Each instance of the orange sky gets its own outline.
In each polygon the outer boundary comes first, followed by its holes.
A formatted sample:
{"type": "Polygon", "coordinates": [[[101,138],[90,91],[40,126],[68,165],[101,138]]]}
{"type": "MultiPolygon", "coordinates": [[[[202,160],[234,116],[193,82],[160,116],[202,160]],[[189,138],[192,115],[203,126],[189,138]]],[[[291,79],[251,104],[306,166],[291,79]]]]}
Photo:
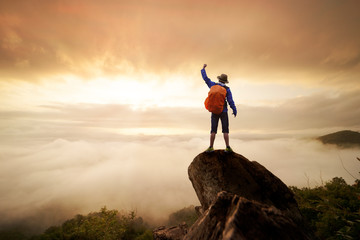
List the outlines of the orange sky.
{"type": "Polygon", "coordinates": [[[359,27],[360,17],[358,13],[359,5],[358,1],[337,1],[333,0],[309,1],[287,1],[283,0],[271,1],[151,1],[147,0],[135,1],[28,1],[5,1],[0,2],[1,76],[2,81],[17,79],[28,81],[35,81],[55,75],[74,74],[84,79],[93,78],[96,74],[102,76],[129,74],[145,71],[157,74],[164,73],[177,73],[183,76],[192,75],[205,61],[217,71],[226,71],[233,77],[246,79],[250,81],[277,81],[294,83],[353,85],[359,77],[359,68],[360,34],[359,27]]]}
{"type": "MultiPolygon", "coordinates": [[[[237,105],[250,106],[280,107],[289,102],[306,104],[316,100],[318,106],[335,98],[347,107],[334,109],[338,114],[350,117],[358,117],[357,106],[360,72],[360,17],[358,10],[360,5],[358,1],[337,1],[333,0],[311,1],[165,1],[83,1],[0,1],[0,85],[2,109],[8,111],[14,110],[31,111],[43,105],[88,103],[93,104],[117,104],[129,106],[133,109],[152,107],[194,107],[200,109],[207,90],[201,79],[199,71],[203,63],[208,63],[208,75],[213,79],[222,72],[229,74],[230,85],[237,105]],[[349,104],[355,112],[349,113],[349,104]]],[[[331,127],[358,127],[358,124],[344,124],[334,121],[331,127]]],[[[311,109],[295,105],[293,109],[304,112],[306,117],[311,109]]],[[[316,118],[311,114],[308,119],[316,118]]]]}

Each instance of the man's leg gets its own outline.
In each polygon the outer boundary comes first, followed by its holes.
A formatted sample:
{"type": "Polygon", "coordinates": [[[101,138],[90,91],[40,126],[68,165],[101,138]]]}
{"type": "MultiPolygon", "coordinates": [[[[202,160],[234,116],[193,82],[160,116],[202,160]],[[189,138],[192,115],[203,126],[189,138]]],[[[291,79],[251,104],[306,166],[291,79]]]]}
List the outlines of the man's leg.
{"type": "Polygon", "coordinates": [[[229,144],[229,133],[223,133],[224,138],[226,146],[227,147],[231,146],[229,144]]]}
{"type": "Polygon", "coordinates": [[[225,152],[229,153],[233,152],[229,144],[229,125],[228,114],[227,112],[223,112],[221,116],[222,128],[222,130],[226,146],[225,152]]]}
{"type": "Polygon", "coordinates": [[[213,147],[217,131],[218,125],[218,123],[220,116],[215,114],[211,114],[211,128],[210,141],[210,145],[206,152],[210,152],[214,151],[213,147]]]}
{"type": "Polygon", "coordinates": [[[227,112],[223,112],[221,115],[222,130],[226,146],[227,147],[229,147],[229,125],[228,114],[227,112]]]}
{"type": "Polygon", "coordinates": [[[211,128],[210,143],[210,147],[213,147],[215,138],[216,136],[220,115],[217,115],[212,113],[211,116],[211,128]]]}
{"type": "Polygon", "coordinates": [[[216,135],[216,133],[212,132],[210,136],[210,147],[213,147],[216,135]]]}

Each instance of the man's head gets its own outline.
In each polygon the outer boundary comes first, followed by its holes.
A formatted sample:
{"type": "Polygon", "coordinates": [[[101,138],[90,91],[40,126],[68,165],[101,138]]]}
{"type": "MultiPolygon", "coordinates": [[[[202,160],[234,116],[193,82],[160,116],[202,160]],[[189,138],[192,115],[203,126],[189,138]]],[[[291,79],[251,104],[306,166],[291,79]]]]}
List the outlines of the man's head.
{"type": "Polygon", "coordinates": [[[227,77],[227,75],[225,74],[220,74],[222,75],[218,76],[217,77],[219,81],[219,82],[224,83],[229,83],[227,77]]]}

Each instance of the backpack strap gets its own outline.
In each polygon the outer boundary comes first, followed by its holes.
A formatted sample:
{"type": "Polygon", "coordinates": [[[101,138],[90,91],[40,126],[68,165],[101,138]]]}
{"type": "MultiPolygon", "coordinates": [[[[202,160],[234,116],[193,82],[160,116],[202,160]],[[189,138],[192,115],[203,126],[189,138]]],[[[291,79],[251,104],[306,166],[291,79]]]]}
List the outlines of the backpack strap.
{"type": "MultiPolygon", "coordinates": [[[[219,83],[215,83],[215,85],[218,85],[223,87],[227,90],[230,88],[224,84],[219,83]]],[[[227,93],[226,94],[227,96],[227,93]]]]}

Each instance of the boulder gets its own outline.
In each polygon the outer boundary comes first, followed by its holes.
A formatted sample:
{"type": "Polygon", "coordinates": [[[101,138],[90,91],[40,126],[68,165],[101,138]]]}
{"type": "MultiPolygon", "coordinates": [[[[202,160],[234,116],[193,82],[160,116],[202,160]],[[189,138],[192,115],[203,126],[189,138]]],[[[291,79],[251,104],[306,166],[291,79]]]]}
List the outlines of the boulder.
{"type": "Polygon", "coordinates": [[[296,201],[292,192],[283,182],[264,167],[257,162],[251,161],[236,153],[226,153],[222,150],[218,150],[211,153],[202,153],[195,157],[188,169],[188,174],[197,195],[202,206],[202,214],[190,229],[183,240],[231,240],[276,239],[309,240],[314,239],[313,234],[305,226],[296,201]]]}
{"type": "Polygon", "coordinates": [[[237,240],[272,239],[276,240],[280,239],[285,240],[309,240],[313,238],[308,232],[295,223],[292,219],[285,215],[278,209],[274,207],[240,197],[234,194],[223,191],[218,194],[216,200],[194,224],[189,230],[189,232],[182,240],[237,240]]]}
{"type": "Polygon", "coordinates": [[[174,226],[166,228],[167,227],[163,226],[156,228],[153,232],[153,234],[154,240],[182,240],[187,233],[188,232],[188,228],[186,224],[187,223],[184,223],[177,226],[174,226]]]}
{"type": "Polygon", "coordinates": [[[222,150],[217,150],[211,153],[202,153],[195,157],[195,158],[188,168],[188,174],[197,195],[204,211],[207,210],[216,199],[219,192],[225,191],[247,199],[255,201],[269,206],[273,206],[296,221],[301,221],[301,215],[299,211],[298,206],[293,194],[283,182],[264,167],[255,161],[250,161],[242,155],[235,153],[227,153],[222,150]]]}

